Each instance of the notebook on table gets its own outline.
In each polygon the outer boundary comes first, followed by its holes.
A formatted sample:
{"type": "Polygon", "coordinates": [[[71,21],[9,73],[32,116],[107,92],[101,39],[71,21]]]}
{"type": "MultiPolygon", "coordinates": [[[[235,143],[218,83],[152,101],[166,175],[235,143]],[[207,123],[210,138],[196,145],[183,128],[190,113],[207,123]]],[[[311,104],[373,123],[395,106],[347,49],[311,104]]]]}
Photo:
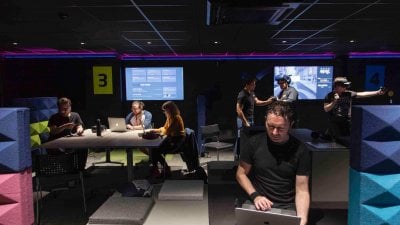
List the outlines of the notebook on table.
{"type": "Polygon", "coordinates": [[[108,118],[109,128],[111,132],[125,132],[127,131],[126,127],[125,118],[109,117],[108,118]]]}
{"type": "Polygon", "coordinates": [[[253,209],[239,208],[235,208],[236,225],[300,225],[300,217],[292,215],[285,214],[274,212],[274,210],[270,211],[261,211],[253,209]]]}

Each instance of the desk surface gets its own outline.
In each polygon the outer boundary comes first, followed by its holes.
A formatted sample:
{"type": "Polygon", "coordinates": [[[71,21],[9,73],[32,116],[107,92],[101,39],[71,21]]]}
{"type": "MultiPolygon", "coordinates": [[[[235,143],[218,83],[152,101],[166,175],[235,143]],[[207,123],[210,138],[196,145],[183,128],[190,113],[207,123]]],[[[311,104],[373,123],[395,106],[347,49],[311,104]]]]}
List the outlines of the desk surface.
{"type": "Polygon", "coordinates": [[[102,136],[98,136],[89,129],[87,129],[82,136],[78,136],[64,137],[53,140],[45,143],[40,146],[42,148],[108,148],[112,147],[117,148],[149,147],[150,148],[158,147],[164,138],[160,138],[150,140],[139,137],[139,134],[143,133],[143,131],[135,130],[124,132],[112,132],[108,130],[102,132],[102,136]]]}
{"type": "Polygon", "coordinates": [[[335,151],[348,151],[348,148],[335,142],[320,142],[316,141],[318,142],[305,142],[305,144],[311,147],[315,151],[328,151],[326,150],[335,151]]]}
{"type": "Polygon", "coordinates": [[[330,142],[323,140],[319,140],[321,139],[314,140],[311,136],[312,131],[309,129],[299,128],[301,129],[292,129],[290,133],[309,148],[312,151],[346,151],[350,150],[346,147],[338,143],[332,141],[330,142]]]}
{"type": "Polygon", "coordinates": [[[144,132],[141,130],[132,130],[125,132],[112,132],[108,130],[102,132],[102,136],[98,136],[89,129],[85,129],[83,136],[62,137],[45,143],[38,147],[50,149],[63,148],[70,148],[74,149],[85,148],[126,148],[127,156],[127,165],[128,181],[133,180],[133,159],[132,148],[141,147],[154,148],[159,146],[164,139],[161,137],[156,139],[150,140],[139,137],[139,133],[140,134],[144,132]]]}

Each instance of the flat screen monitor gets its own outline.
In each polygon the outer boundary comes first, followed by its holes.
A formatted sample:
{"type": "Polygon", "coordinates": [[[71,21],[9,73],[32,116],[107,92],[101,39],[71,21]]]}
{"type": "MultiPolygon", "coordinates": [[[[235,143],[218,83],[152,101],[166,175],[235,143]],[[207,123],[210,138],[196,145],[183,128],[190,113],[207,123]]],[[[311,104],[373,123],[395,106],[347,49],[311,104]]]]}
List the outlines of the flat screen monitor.
{"type": "Polygon", "coordinates": [[[184,100],[183,72],[183,67],[125,67],[125,78],[126,100],[184,100]]]}
{"type": "Polygon", "coordinates": [[[278,84],[275,79],[276,78],[283,75],[288,75],[291,79],[290,86],[296,88],[298,92],[298,100],[305,100],[324,99],[327,94],[332,90],[333,66],[274,66],[274,96],[278,96],[281,90],[278,84]]]}

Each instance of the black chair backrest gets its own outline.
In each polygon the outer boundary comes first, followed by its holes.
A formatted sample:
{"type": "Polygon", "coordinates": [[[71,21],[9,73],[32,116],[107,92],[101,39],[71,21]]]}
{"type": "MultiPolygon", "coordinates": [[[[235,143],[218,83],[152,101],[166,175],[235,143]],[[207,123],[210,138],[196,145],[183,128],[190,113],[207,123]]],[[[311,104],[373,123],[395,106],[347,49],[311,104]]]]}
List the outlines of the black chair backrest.
{"type": "Polygon", "coordinates": [[[66,154],[63,153],[55,155],[50,154],[40,155],[35,155],[35,161],[34,165],[36,174],[40,176],[49,176],[65,174],[74,174],[84,170],[84,163],[82,163],[83,159],[81,155],[76,152],[72,152],[74,153],[66,154]]]}
{"type": "Polygon", "coordinates": [[[211,138],[218,137],[220,133],[219,125],[217,124],[213,124],[211,125],[201,126],[202,139],[206,139],[211,138]]]}

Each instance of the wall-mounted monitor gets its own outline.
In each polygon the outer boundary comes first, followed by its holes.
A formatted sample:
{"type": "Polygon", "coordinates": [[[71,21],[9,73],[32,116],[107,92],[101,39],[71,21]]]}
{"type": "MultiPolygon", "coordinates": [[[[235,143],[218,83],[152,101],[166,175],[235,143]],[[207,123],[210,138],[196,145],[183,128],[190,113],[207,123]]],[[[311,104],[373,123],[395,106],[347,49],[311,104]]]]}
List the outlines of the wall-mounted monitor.
{"type": "Polygon", "coordinates": [[[184,96],[183,67],[125,67],[125,80],[126,100],[183,100],[184,96]]]}
{"type": "Polygon", "coordinates": [[[292,86],[296,88],[299,94],[299,100],[304,100],[323,99],[332,89],[333,70],[333,66],[274,66],[274,96],[278,96],[281,90],[279,86],[275,80],[275,78],[282,75],[286,75],[290,76],[291,80],[290,86],[292,86]]]}

